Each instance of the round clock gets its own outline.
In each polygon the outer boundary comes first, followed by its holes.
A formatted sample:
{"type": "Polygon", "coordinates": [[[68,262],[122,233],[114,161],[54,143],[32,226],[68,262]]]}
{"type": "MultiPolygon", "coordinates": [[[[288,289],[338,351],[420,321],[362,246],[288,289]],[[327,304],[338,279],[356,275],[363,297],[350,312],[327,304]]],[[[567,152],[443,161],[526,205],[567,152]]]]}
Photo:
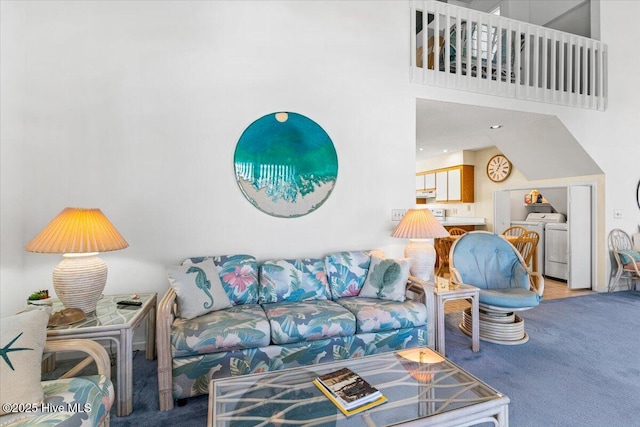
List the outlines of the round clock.
{"type": "Polygon", "coordinates": [[[509,160],[502,154],[498,154],[493,156],[487,163],[486,172],[489,179],[495,182],[501,182],[507,179],[511,172],[512,166],[509,160]]]}

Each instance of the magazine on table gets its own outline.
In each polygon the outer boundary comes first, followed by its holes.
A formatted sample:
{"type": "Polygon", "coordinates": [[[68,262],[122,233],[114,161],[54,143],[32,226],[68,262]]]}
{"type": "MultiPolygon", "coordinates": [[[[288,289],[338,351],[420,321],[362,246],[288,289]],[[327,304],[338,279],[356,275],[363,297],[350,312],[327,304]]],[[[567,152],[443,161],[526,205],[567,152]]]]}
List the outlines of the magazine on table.
{"type": "Polygon", "coordinates": [[[355,414],[378,405],[387,401],[386,397],[378,390],[357,374],[347,368],[342,369],[325,374],[318,377],[313,381],[316,386],[347,416],[355,414]]]}

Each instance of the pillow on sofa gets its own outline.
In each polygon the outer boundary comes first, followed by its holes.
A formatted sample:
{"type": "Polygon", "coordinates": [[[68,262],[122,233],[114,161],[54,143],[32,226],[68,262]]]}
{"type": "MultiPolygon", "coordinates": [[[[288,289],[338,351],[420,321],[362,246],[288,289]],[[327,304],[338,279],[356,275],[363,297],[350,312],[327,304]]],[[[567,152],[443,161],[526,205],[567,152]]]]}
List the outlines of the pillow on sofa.
{"type": "Polygon", "coordinates": [[[0,348],[4,349],[0,363],[0,400],[3,404],[0,410],[0,415],[5,415],[4,404],[9,403],[18,403],[23,404],[30,403],[39,404],[43,399],[43,391],[41,383],[41,366],[43,350],[46,339],[46,328],[49,318],[48,312],[44,308],[21,313],[13,316],[0,319],[0,348]]]}
{"type": "Polygon", "coordinates": [[[218,272],[211,257],[197,264],[187,264],[179,266],[171,266],[166,268],[167,275],[171,286],[175,291],[177,296],[179,310],[181,318],[191,319],[210,312],[230,307],[231,303],[227,295],[222,286],[218,272]]]}
{"type": "Polygon", "coordinates": [[[371,260],[371,255],[370,251],[349,251],[329,254],[325,258],[325,266],[327,274],[327,279],[330,287],[332,298],[335,300],[343,297],[358,296],[366,278],[371,260]]]}
{"type": "Polygon", "coordinates": [[[376,298],[402,302],[405,300],[405,292],[406,284],[410,274],[411,259],[387,259],[373,255],[371,261],[366,279],[359,296],[376,298]]]}

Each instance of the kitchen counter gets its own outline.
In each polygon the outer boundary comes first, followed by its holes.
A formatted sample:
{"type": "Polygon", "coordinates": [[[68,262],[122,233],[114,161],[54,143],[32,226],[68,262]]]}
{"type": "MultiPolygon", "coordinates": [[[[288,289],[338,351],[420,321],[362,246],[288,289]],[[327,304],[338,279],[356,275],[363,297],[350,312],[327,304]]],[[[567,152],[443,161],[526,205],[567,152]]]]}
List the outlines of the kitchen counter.
{"type": "Polygon", "coordinates": [[[445,219],[439,222],[444,226],[456,226],[460,225],[467,226],[479,226],[486,225],[486,221],[485,218],[479,217],[446,217],[445,219]]]}

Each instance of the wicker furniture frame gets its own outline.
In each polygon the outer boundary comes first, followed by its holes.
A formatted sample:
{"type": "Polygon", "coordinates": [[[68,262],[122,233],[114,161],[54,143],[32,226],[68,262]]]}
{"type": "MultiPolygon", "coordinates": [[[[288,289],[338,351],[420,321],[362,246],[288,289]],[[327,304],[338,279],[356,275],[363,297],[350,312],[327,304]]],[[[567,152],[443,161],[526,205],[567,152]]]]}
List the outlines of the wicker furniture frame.
{"type": "MultiPolygon", "coordinates": [[[[89,314],[85,320],[66,326],[50,327],[47,331],[47,342],[72,338],[85,338],[95,340],[111,340],[116,343],[117,359],[117,384],[116,395],[118,416],[127,416],[133,411],[133,355],[132,342],[134,329],[138,327],[146,317],[146,360],[153,360],[155,356],[155,326],[157,293],[145,293],[140,295],[140,299],[143,303],[141,307],[117,308],[116,301],[132,299],[130,294],[108,295],[103,296],[98,302],[96,312],[89,314]]],[[[54,312],[62,309],[63,307],[59,300],[54,300],[53,307],[54,312]]]]}
{"type": "Polygon", "coordinates": [[[485,423],[500,427],[508,427],[508,410],[509,398],[496,391],[456,365],[425,346],[396,352],[387,352],[360,358],[256,374],[213,380],[209,383],[209,401],[208,426],[228,426],[244,422],[254,425],[330,425],[354,427],[379,425],[432,426],[442,427],[467,426],[485,423]],[[380,390],[389,399],[386,403],[347,418],[316,388],[312,381],[317,376],[342,368],[348,367],[380,390]],[[409,352],[414,358],[407,357],[409,352]]]}
{"type": "MultiPolygon", "coordinates": [[[[609,284],[608,291],[612,292],[618,287],[620,279],[624,278],[633,284],[633,290],[637,289],[636,281],[640,280],[640,270],[636,262],[632,262],[626,265],[623,264],[619,253],[624,250],[633,250],[634,248],[630,236],[624,231],[620,229],[613,229],[609,234],[609,247],[615,262],[615,269],[612,268],[609,284]]],[[[631,283],[628,287],[631,289],[631,283]]]]}
{"type": "MultiPolygon", "coordinates": [[[[502,307],[481,303],[478,321],[480,332],[480,339],[489,342],[508,345],[514,345],[526,343],[529,338],[524,329],[524,321],[516,312],[527,310],[533,307],[502,307]]],[[[544,286],[543,276],[528,267],[521,254],[510,242],[513,238],[504,236],[507,243],[511,246],[519,261],[528,272],[530,287],[539,296],[543,296],[544,286]]],[[[455,241],[451,249],[451,283],[459,285],[463,283],[459,272],[455,267],[455,261],[453,257],[456,245],[466,236],[479,233],[494,234],[486,231],[476,231],[468,233],[455,241]]],[[[473,323],[473,314],[469,308],[463,311],[463,321],[459,328],[469,336],[473,323]]]]}

